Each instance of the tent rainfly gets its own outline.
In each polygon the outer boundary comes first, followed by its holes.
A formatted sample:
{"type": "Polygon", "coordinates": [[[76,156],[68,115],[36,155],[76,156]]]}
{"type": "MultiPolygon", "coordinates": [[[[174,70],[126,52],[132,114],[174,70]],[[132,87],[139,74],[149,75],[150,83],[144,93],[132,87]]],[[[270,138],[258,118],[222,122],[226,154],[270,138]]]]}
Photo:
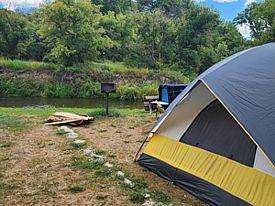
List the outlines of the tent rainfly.
{"type": "Polygon", "coordinates": [[[275,205],[275,78],[275,43],[270,43],[240,52],[216,64],[195,79],[171,104],[159,120],[148,137],[148,142],[139,158],[138,163],[196,196],[210,205],[243,205],[268,206],[275,205]]]}

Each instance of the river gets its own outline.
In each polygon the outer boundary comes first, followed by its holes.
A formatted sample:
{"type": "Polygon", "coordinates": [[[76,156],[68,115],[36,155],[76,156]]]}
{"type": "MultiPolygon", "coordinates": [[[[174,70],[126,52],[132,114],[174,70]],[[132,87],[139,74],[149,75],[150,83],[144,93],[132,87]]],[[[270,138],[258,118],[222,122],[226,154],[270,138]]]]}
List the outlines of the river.
{"type": "MultiPolygon", "coordinates": [[[[43,106],[65,107],[72,108],[96,108],[105,107],[105,99],[93,98],[89,99],[73,98],[53,98],[31,97],[0,97],[0,107],[22,107],[43,106]]],[[[143,103],[141,102],[135,102],[117,101],[113,101],[109,100],[109,106],[113,108],[139,108],[139,109],[143,108],[143,103]]]]}

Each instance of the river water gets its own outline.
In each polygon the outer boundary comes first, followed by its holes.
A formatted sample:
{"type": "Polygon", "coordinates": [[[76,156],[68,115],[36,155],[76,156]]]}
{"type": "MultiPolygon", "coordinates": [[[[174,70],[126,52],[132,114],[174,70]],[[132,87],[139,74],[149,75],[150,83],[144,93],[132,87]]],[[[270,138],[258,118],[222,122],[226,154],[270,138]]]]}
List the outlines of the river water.
{"type": "MultiPolygon", "coordinates": [[[[52,98],[32,97],[0,97],[0,107],[22,107],[51,106],[58,107],[79,108],[96,108],[105,107],[106,101],[105,99],[93,98],[89,99],[71,98],[52,98]]],[[[109,100],[109,106],[113,108],[132,108],[130,109],[139,108],[139,109],[143,108],[143,104],[141,101],[139,102],[114,101],[109,100]]]]}

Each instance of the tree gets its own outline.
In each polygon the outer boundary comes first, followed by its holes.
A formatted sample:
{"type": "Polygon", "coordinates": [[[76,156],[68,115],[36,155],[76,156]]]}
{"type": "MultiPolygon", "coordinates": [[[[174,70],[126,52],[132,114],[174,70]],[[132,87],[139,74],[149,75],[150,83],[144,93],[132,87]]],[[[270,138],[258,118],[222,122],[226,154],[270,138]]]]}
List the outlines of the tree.
{"type": "Polygon", "coordinates": [[[41,24],[38,33],[47,46],[47,52],[44,60],[68,66],[78,63],[81,63],[90,60],[96,59],[99,53],[99,49],[109,44],[108,39],[102,37],[103,30],[99,26],[99,22],[101,15],[98,7],[92,4],[87,0],[56,0],[54,3],[47,5],[41,9],[41,24]]]}
{"type": "Polygon", "coordinates": [[[269,42],[275,41],[275,0],[266,0],[266,1],[259,3],[254,3],[249,5],[243,12],[239,13],[237,17],[234,19],[234,23],[237,24],[245,24],[249,26],[251,30],[251,34],[254,41],[253,44],[261,44],[269,42]]]}
{"type": "Polygon", "coordinates": [[[133,17],[136,24],[136,36],[135,40],[131,46],[130,51],[131,51],[128,55],[128,61],[138,66],[141,66],[153,68],[158,68],[164,65],[169,65],[173,57],[174,53],[174,45],[173,41],[175,32],[175,28],[174,21],[171,19],[166,17],[162,11],[158,10],[152,12],[147,11],[145,12],[140,12],[136,13],[133,17]]]}
{"type": "Polygon", "coordinates": [[[100,5],[101,8],[100,9],[103,14],[107,14],[110,11],[114,12],[115,14],[124,13],[131,11],[134,7],[134,3],[135,4],[132,0],[91,0],[92,3],[96,5],[100,5]]]}
{"type": "Polygon", "coordinates": [[[33,35],[35,32],[33,29],[32,25],[24,14],[12,12],[13,11],[8,11],[4,9],[0,9],[0,55],[3,56],[11,58],[25,58],[30,57],[28,54],[28,48],[32,39],[33,35]]]}
{"type": "Polygon", "coordinates": [[[183,12],[189,8],[189,5],[193,2],[190,0],[137,0],[137,5],[140,11],[152,11],[159,10],[163,11],[166,15],[172,17],[176,17],[180,16],[183,12]]]}
{"type": "Polygon", "coordinates": [[[101,18],[100,22],[100,26],[105,30],[104,34],[111,40],[111,47],[102,49],[101,54],[102,52],[102,57],[110,60],[117,61],[123,61],[125,57],[129,54],[129,47],[133,42],[135,38],[135,23],[133,20],[132,15],[128,14],[129,15],[125,15],[121,13],[116,15],[114,12],[107,12],[109,13],[105,15],[101,18]]]}

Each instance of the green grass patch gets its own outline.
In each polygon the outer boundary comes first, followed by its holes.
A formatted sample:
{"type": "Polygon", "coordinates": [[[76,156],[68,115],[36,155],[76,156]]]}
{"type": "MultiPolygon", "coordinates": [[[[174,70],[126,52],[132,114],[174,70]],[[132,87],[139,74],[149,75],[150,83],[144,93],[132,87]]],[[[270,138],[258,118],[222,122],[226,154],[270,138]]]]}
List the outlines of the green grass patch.
{"type": "Polygon", "coordinates": [[[13,143],[11,142],[3,142],[5,143],[0,143],[0,147],[2,148],[6,148],[11,147],[13,143]]]}
{"type": "Polygon", "coordinates": [[[55,70],[57,67],[53,64],[46,63],[42,62],[32,61],[12,60],[7,58],[0,57],[0,68],[8,69],[21,70],[55,70]]]}
{"type": "Polygon", "coordinates": [[[77,193],[82,192],[86,189],[82,186],[80,185],[72,185],[74,186],[70,186],[68,189],[68,191],[72,193],[77,193]]]}
{"type": "Polygon", "coordinates": [[[25,129],[26,129],[27,123],[25,120],[17,116],[13,115],[4,114],[0,114],[0,129],[2,129],[10,131],[21,131],[25,129]]]}
{"type": "Polygon", "coordinates": [[[86,146],[86,142],[82,144],[77,143],[73,141],[74,142],[70,142],[71,147],[74,149],[80,149],[86,146]]]}
{"type": "Polygon", "coordinates": [[[120,117],[125,116],[125,114],[119,110],[117,109],[109,109],[109,113],[107,116],[106,111],[106,110],[102,108],[97,108],[99,109],[95,109],[88,113],[89,116],[98,118],[105,117],[120,117]]]}
{"type": "MultiPolygon", "coordinates": [[[[35,108],[37,107],[29,108],[12,108],[0,107],[0,127],[1,129],[1,124],[6,125],[5,120],[5,118],[10,118],[8,119],[10,123],[8,124],[13,124],[10,120],[14,117],[15,121],[18,117],[37,117],[46,118],[52,114],[56,112],[69,112],[79,114],[87,114],[90,116],[97,117],[93,115],[95,115],[99,113],[103,113],[104,109],[98,108],[91,109],[85,108],[57,108],[53,107],[43,108],[35,108]]],[[[114,113],[119,113],[122,117],[130,115],[137,116],[148,115],[150,114],[146,113],[143,109],[113,109],[117,112],[114,113]]],[[[19,121],[24,121],[23,119],[19,118],[19,121]]]]}
{"type": "Polygon", "coordinates": [[[132,193],[131,191],[130,197],[130,201],[136,204],[143,204],[145,201],[145,196],[143,192],[139,191],[133,191],[132,193]]]}
{"type": "Polygon", "coordinates": [[[96,198],[98,200],[104,200],[109,196],[107,195],[97,195],[96,198]]]}
{"type": "Polygon", "coordinates": [[[67,134],[69,133],[63,130],[57,130],[56,133],[56,135],[58,135],[62,136],[67,134]]]}
{"type": "Polygon", "coordinates": [[[104,163],[102,162],[91,161],[88,157],[73,157],[72,160],[71,167],[77,169],[94,170],[102,168],[102,167],[104,163]]]}
{"type": "Polygon", "coordinates": [[[111,168],[108,168],[103,165],[101,166],[103,167],[98,168],[95,172],[95,174],[94,172],[95,177],[102,177],[100,178],[112,177],[110,176],[114,173],[113,172],[111,168]]]}
{"type": "Polygon", "coordinates": [[[13,183],[14,184],[10,184],[2,183],[0,181],[0,190],[13,190],[17,188],[19,187],[17,185],[13,183]]]}
{"type": "Polygon", "coordinates": [[[169,197],[169,196],[162,192],[157,189],[154,189],[149,192],[149,193],[152,199],[156,201],[156,202],[160,202],[166,204],[170,203],[171,201],[171,197],[169,197]]]}
{"type": "Polygon", "coordinates": [[[105,156],[107,154],[106,151],[98,149],[95,149],[94,152],[96,155],[100,155],[105,156]]]}

